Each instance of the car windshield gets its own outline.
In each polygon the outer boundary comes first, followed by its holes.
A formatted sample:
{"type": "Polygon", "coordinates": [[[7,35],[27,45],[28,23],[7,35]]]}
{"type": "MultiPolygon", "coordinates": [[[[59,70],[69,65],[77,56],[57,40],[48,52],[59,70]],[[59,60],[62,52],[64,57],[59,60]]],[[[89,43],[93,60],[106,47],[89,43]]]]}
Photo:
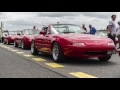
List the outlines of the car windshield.
{"type": "Polygon", "coordinates": [[[27,30],[26,34],[30,35],[37,34],[39,30],[30,29],[32,30],[27,30]]]}
{"type": "Polygon", "coordinates": [[[8,32],[5,32],[1,35],[3,36],[8,35],[8,32]]]}
{"type": "Polygon", "coordinates": [[[95,34],[97,35],[102,36],[107,36],[107,32],[105,31],[99,31],[95,34]]]}
{"type": "Polygon", "coordinates": [[[10,30],[9,35],[17,35],[18,32],[16,31],[11,31],[10,30]]]}
{"type": "Polygon", "coordinates": [[[81,34],[86,32],[78,25],[70,24],[54,24],[53,26],[52,24],[52,29],[54,32],[59,34],[64,33],[81,33],[81,34]]]}

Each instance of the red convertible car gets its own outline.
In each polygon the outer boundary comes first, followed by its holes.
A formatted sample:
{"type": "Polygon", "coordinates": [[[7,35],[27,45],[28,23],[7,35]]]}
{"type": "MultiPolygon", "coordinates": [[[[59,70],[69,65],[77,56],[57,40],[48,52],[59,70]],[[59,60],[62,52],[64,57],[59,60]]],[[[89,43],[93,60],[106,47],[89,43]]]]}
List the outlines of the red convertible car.
{"type": "Polygon", "coordinates": [[[24,29],[23,31],[22,29],[22,34],[18,36],[15,37],[14,44],[15,47],[21,46],[23,50],[24,49],[31,47],[31,41],[35,33],[36,35],[38,32],[38,30],[34,29],[24,29]]]}
{"type": "Polygon", "coordinates": [[[115,46],[112,40],[108,38],[99,36],[91,35],[87,34],[83,34],[86,32],[78,25],[70,24],[50,24],[52,25],[48,25],[48,27],[44,28],[40,32],[39,34],[35,35],[33,39],[32,38],[31,47],[31,53],[34,55],[39,53],[37,52],[49,53],[47,54],[52,54],[53,58],[53,59],[55,62],[59,62],[63,61],[65,56],[70,57],[88,58],[97,57],[99,60],[106,61],[110,60],[111,57],[113,53],[111,53],[115,50],[115,46]]]}
{"type": "Polygon", "coordinates": [[[14,39],[18,34],[19,36],[20,31],[9,31],[8,34],[7,33],[4,37],[3,43],[8,45],[12,43],[14,43],[14,39]]]}

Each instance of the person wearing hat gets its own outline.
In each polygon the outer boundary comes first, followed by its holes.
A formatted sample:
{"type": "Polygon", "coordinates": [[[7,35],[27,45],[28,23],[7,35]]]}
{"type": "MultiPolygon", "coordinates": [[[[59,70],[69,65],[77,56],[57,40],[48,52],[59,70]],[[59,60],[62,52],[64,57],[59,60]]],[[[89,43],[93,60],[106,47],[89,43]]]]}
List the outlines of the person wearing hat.
{"type": "Polygon", "coordinates": [[[118,21],[118,26],[116,30],[117,31],[116,36],[118,37],[118,41],[119,45],[118,49],[120,49],[120,21],[118,21]]]}

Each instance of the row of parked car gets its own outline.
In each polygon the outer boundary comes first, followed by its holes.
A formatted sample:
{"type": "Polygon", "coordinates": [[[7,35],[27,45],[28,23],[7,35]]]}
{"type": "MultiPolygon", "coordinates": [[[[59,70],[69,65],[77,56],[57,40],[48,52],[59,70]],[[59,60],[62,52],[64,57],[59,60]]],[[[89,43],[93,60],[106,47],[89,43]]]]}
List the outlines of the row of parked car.
{"type": "Polygon", "coordinates": [[[38,33],[38,30],[32,29],[25,29],[21,31],[12,31],[4,32],[0,40],[2,43],[9,45],[13,43],[14,43],[15,48],[16,47],[21,46],[23,50],[24,49],[32,47],[31,46],[31,40],[33,37],[33,35],[38,33]]]}
{"type": "Polygon", "coordinates": [[[106,61],[110,60],[111,57],[113,53],[111,53],[115,50],[115,46],[112,40],[106,37],[95,35],[91,35],[86,33],[79,25],[71,24],[51,24],[49,25],[44,27],[40,30],[32,29],[27,29],[20,31],[13,31],[15,32],[10,31],[9,33],[4,36],[3,40],[2,40],[4,44],[8,44],[8,45],[13,42],[15,47],[21,46],[23,48],[21,49],[31,48],[31,53],[34,55],[38,54],[38,52],[47,53],[52,55],[55,62],[60,62],[64,60],[65,60],[66,57],[72,57],[87,58],[91,58],[96,57],[100,60],[102,61],[106,61]]]}

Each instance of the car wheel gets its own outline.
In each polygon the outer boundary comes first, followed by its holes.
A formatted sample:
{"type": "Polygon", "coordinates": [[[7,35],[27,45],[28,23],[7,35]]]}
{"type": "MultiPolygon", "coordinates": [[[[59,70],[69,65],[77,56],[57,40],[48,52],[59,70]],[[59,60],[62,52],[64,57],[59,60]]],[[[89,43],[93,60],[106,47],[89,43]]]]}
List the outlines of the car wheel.
{"type": "Polygon", "coordinates": [[[18,43],[17,45],[16,40],[14,40],[14,47],[18,47],[18,43]]]}
{"type": "Polygon", "coordinates": [[[8,38],[6,44],[9,45],[10,45],[8,38]]]}
{"type": "Polygon", "coordinates": [[[26,49],[26,47],[23,39],[22,41],[22,49],[26,49]]]}
{"type": "Polygon", "coordinates": [[[1,40],[1,43],[5,42],[4,41],[3,37],[1,40]]]}
{"type": "Polygon", "coordinates": [[[38,53],[37,49],[35,47],[34,41],[32,41],[31,44],[31,54],[33,55],[37,55],[38,53]]]}
{"type": "Polygon", "coordinates": [[[5,40],[3,40],[3,43],[6,44],[5,40]]]}
{"type": "Polygon", "coordinates": [[[56,62],[62,62],[64,59],[64,55],[62,51],[61,47],[58,43],[54,43],[53,46],[52,52],[53,60],[56,62]]]}
{"type": "Polygon", "coordinates": [[[112,55],[104,57],[99,57],[97,58],[101,61],[109,61],[110,60],[112,55]]]}
{"type": "Polygon", "coordinates": [[[1,38],[0,42],[3,43],[2,39],[1,38]]]}

